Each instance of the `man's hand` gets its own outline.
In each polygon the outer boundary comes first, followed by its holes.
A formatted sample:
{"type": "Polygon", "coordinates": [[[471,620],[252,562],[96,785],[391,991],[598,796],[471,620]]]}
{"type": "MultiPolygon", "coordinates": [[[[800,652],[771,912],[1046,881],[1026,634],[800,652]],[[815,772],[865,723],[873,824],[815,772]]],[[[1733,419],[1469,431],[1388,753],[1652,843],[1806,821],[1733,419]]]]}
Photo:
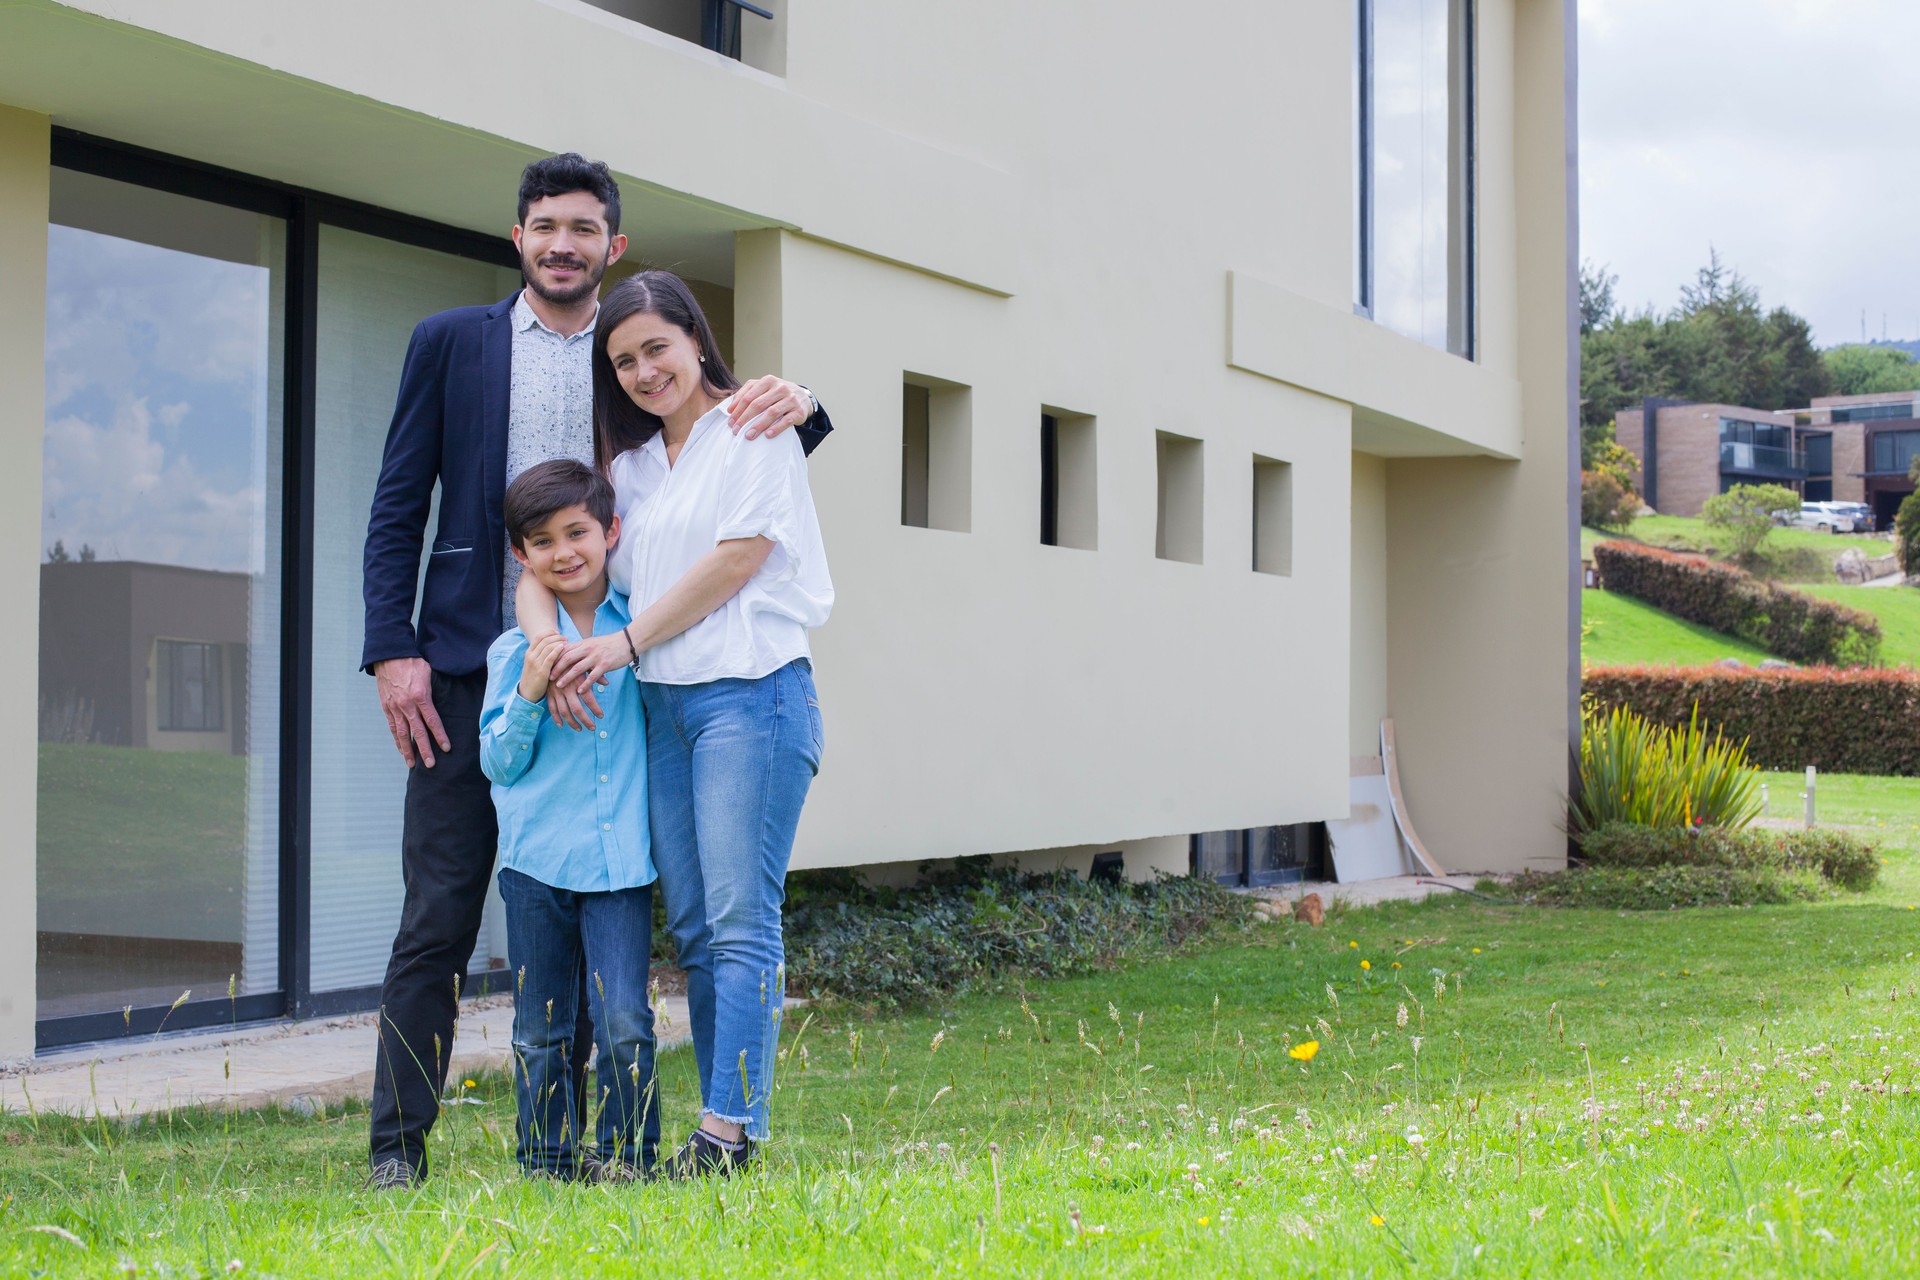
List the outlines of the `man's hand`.
{"type": "Polygon", "coordinates": [[[729,422],[730,429],[749,440],[762,435],[773,437],[813,416],[815,406],[813,398],[807,390],[794,383],[773,376],[763,376],[746,382],[732,394],[729,422]]]}
{"type": "Polygon", "coordinates": [[[553,664],[567,646],[564,638],[557,633],[550,633],[536,640],[530,645],[524,660],[518,687],[519,696],[527,702],[538,703],[547,696],[553,664]]]}
{"type": "Polygon", "coordinates": [[[450,751],[451,745],[432,701],[429,663],[420,658],[394,658],[372,664],[381,704],[397,748],[409,768],[418,761],[430,768],[436,763],[432,748],[436,742],[442,752],[450,751]]]}

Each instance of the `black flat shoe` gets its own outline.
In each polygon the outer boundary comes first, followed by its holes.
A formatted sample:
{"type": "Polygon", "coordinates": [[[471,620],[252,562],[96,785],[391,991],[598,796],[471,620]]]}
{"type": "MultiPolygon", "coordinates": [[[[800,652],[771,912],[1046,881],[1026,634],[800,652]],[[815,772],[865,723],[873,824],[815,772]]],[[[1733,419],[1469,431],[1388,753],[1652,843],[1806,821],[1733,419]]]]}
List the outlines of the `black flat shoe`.
{"type": "Polygon", "coordinates": [[[724,1143],[702,1129],[696,1129],[681,1148],[676,1151],[667,1163],[667,1177],[675,1182],[711,1176],[726,1177],[740,1171],[757,1157],[757,1147],[752,1139],[743,1137],[738,1145],[724,1143]]]}

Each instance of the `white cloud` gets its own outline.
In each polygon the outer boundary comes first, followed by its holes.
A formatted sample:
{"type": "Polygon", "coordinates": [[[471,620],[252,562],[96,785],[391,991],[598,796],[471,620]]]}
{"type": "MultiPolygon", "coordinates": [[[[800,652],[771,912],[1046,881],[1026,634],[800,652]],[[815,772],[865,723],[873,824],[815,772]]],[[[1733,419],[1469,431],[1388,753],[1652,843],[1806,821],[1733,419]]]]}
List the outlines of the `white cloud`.
{"type": "Polygon", "coordinates": [[[121,399],[109,420],[101,424],[72,415],[48,423],[43,470],[43,538],[48,547],[58,538],[72,554],[87,544],[104,560],[127,559],[211,569],[260,573],[265,565],[261,540],[262,492],[252,483],[225,489],[199,473],[190,459],[153,438],[154,417],[144,399],[121,399]]]}
{"type": "Polygon", "coordinates": [[[1582,254],[1618,271],[1622,303],[1668,308],[1712,247],[1760,288],[1764,301],[1806,314],[1822,343],[1858,340],[1863,309],[1871,336],[1879,336],[1883,312],[1890,337],[1920,337],[1920,246],[1907,211],[1920,201],[1920,170],[1907,159],[1911,51],[1920,45],[1920,6],[1881,0],[1585,0],[1580,11],[1582,254]]]}

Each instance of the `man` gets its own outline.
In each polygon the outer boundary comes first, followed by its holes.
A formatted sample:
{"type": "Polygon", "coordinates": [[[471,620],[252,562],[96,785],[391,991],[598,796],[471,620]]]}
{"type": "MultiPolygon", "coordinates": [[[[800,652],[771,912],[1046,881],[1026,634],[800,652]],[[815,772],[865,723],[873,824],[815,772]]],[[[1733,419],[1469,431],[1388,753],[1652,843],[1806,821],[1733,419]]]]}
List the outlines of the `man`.
{"type": "MultiPolygon", "coordinates": [[[[513,236],[526,288],[498,304],[440,312],[417,325],[409,345],[370,519],[364,566],[366,621],[363,667],[373,675],[396,746],[409,768],[402,850],[404,910],[383,985],[370,1132],[371,1188],[411,1188],[427,1176],[426,1137],[437,1115],[453,1038],[458,988],[474,949],[497,844],[495,815],[479,760],[478,723],[489,643],[510,625],[518,565],[508,554],[502,505],[505,488],[522,470],[553,457],[593,462],[591,353],[600,279],[624,251],[618,187],[604,164],[569,153],[534,162],[523,175],[513,236]],[[415,623],[414,608],[424,527],[437,480],[441,509],[415,623]]],[[[832,427],[807,390],[778,378],[757,378],[735,393],[732,426],[751,437],[800,425],[809,451],[832,427]]],[[[575,1070],[582,1078],[592,1030],[583,1017],[573,1039],[575,1070]]]]}

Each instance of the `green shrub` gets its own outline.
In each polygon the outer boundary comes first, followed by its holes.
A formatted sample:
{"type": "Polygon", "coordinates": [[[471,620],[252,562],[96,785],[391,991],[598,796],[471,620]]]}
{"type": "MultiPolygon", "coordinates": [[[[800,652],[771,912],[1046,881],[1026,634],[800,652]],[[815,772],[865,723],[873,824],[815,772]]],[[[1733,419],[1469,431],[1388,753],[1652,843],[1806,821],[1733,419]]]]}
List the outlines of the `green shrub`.
{"type": "Polygon", "coordinates": [[[1702,506],[1701,517],[1705,524],[1722,532],[1729,544],[1729,557],[1744,563],[1749,562],[1774,526],[1773,513],[1785,509],[1798,510],[1801,504],[1800,494],[1790,488],[1779,485],[1752,485],[1738,484],[1721,493],[1708,498],[1702,506]]]}
{"type": "Polygon", "coordinates": [[[1615,823],[1632,823],[1655,828],[1686,828],[1700,822],[1740,828],[1759,813],[1758,773],[1746,763],[1744,744],[1728,743],[1716,730],[1710,735],[1696,714],[1684,726],[1658,726],[1627,708],[1584,708],[1580,761],[1580,792],[1570,814],[1574,832],[1590,831],[1615,823]]]}
{"type": "Polygon", "coordinates": [[[1831,892],[1815,873],[1713,866],[1670,865],[1651,867],[1584,867],[1557,873],[1527,872],[1511,883],[1508,889],[1526,901],[1551,906],[1619,910],[1665,910],[1681,908],[1781,904],[1814,900],[1831,892]]]}
{"type": "Polygon", "coordinates": [[[1779,656],[1795,662],[1866,667],[1876,662],[1882,636],[1877,620],[1862,612],[1758,579],[1731,565],[1627,542],[1607,542],[1596,545],[1594,555],[1606,589],[1638,598],[1678,617],[1748,640],[1779,656]]]}
{"type": "Polygon", "coordinates": [[[808,882],[812,873],[793,874],[784,928],[790,989],[817,999],[836,999],[880,1007],[925,1003],[979,983],[1015,977],[1048,978],[1110,966],[1131,955],[1163,954],[1216,932],[1252,921],[1252,901],[1205,878],[1163,876],[1142,884],[1094,884],[1066,871],[1034,875],[990,867],[984,859],[970,859],[909,889],[868,887],[845,873],[829,885],[808,882]]]}
{"type": "Polygon", "coordinates": [[[1861,892],[1875,885],[1881,868],[1877,845],[1845,832],[1826,829],[1800,830],[1730,829],[1710,827],[1660,829],[1618,822],[1589,832],[1581,838],[1581,856],[1593,868],[1647,868],[1663,866],[1713,867],[1749,871],[1810,872],[1841,888],[1861,892]]]}
{"type": "Polygon", "coordinates": [[[1920,773],[1920,673],[1905,669],[1845,670],[1773,670],[1622,666],[1586,668],[1583,686],[1599,708],[1626,707],[1658,725],[1685,725],[1695,713],[1731,738],[1743,739],[1750,762],[1762,769],[1797,770],[1811,764],[1829,772],[1912,776],[1920,773]]]}
{"type": "Polygon", "coordinates": [[[1582,471],[1581,522],[1586,527],[1619,531],[1626,530],[1641,508],[1640,498],[1624,480],[1612,470],[1600,469],[1582,471]]]}
{"type": "Polygon", "coordinates": [[[1920,489],[1903,499],[1896,511],[1895,522],[1896,546],[1903,572],[1910,575],[1920,573],[1920,489]]]}

